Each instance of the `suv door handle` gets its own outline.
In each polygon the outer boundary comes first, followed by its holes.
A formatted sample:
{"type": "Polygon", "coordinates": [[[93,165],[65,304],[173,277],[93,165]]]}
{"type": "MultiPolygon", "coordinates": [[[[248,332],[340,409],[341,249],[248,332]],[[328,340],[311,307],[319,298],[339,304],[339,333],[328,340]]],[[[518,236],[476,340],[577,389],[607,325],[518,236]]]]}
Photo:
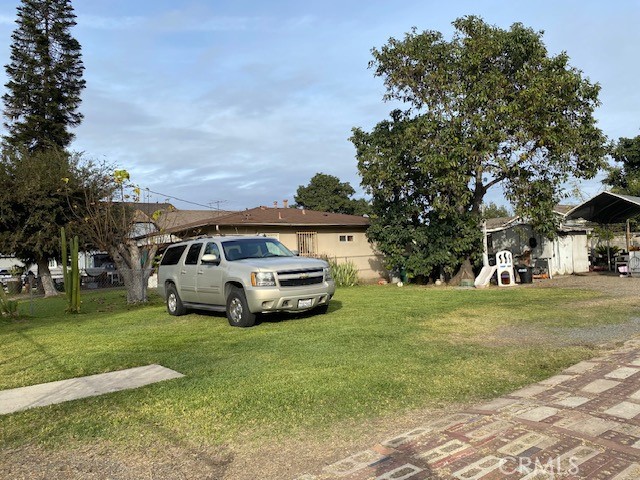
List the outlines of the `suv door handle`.
{"type": "Polygon", "coordinates": [[[203,275],[205,273],[201,270],[200,270],[196,273],[199,275],[203,275]]]}
{"type": "Polygon", "coordinates": [[[186,270],[181,270],[181,274],[183,274],[183,275],[187,273],[186,270]]]}

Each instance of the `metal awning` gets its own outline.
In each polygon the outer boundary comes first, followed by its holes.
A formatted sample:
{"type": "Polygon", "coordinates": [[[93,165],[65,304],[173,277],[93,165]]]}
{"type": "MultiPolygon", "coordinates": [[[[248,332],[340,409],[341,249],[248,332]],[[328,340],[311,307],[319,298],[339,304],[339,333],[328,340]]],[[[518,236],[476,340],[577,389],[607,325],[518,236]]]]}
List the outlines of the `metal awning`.
{"type": "Polygon", "coordinates": [[[606,191],[600,193],[592,198],[573,208],[566,215],[565,220],[580,219],[601,224],[608,224],[623,223],[630,218],[640,214],[640,197],[618,194],[606,191]]]}

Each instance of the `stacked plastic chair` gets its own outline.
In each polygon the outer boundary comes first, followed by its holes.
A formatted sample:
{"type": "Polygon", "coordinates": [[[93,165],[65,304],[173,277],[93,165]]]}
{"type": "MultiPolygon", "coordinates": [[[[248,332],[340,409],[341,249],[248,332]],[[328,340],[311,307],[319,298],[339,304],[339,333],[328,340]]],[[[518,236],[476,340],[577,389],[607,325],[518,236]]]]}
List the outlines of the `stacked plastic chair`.
{"type": "Polygon", "coordinates": [[[516,286],[513,264],[513,257],[511,251],[500,251],[496,253],[496,263],[497,271],[496,269],[498,286],[516,286]]]}

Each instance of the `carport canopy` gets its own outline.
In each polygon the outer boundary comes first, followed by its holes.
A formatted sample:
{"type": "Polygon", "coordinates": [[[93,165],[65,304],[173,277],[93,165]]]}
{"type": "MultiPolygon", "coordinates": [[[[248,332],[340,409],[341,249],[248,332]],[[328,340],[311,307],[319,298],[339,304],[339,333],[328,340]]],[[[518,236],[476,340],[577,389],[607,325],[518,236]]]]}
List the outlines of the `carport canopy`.
{"type": "Polygon", "coordinates": [[[604,191],[571,209],[566,215],[564,219],[580,219],[601,224],[609,224],[624,223],[628,219],[640,214],[640,197],[625,195],[604,191]]]}

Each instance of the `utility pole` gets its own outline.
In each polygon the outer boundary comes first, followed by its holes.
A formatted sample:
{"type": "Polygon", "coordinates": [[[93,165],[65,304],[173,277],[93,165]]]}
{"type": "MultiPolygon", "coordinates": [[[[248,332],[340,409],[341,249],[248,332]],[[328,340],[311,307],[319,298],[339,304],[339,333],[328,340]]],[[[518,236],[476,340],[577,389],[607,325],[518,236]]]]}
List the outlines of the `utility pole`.
{"type": "Polygon", "coordinates": [[[216,211],[219,212],[220,212],[220,204],[223,203],[227,203],[227,200],[216,200],[214,201],[210,201],[209,204],[210,207],[213,211],[213,204],[217,205],[216,206],[216,211]]]}

